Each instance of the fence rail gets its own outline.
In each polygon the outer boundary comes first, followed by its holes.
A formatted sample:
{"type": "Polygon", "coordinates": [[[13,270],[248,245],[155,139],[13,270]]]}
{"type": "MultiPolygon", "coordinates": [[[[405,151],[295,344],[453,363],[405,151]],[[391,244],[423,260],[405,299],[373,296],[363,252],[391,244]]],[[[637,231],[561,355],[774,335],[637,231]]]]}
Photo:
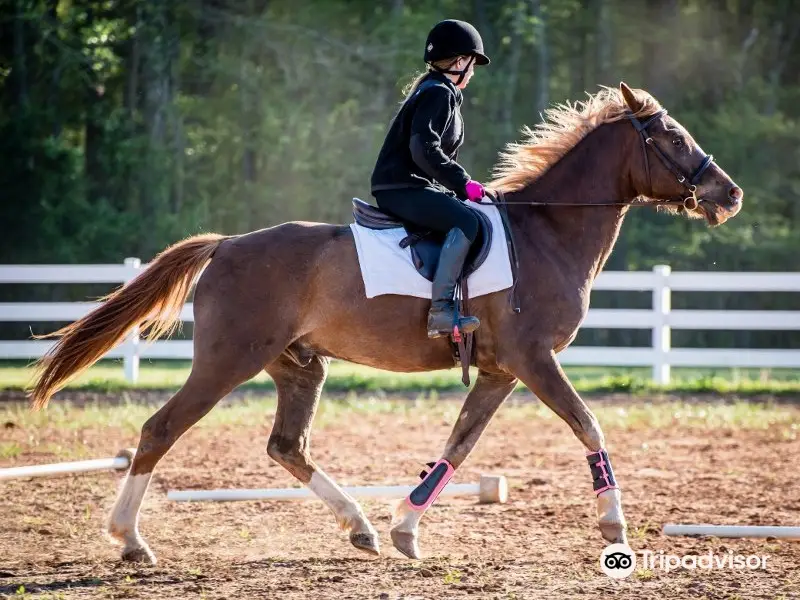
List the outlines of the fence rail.
{"type": "MultiPolygon", "coordinates": [[[[790,368],[800,368],[800,350],[692,348],[672,348],[671,333],[673,329],[800,331],[800,311],[777,311],[671,310],[671,291],[692,292],[800,292],[800,273],[729,273],[671,272],[670,267],[661,265],[648,272],[604,272],[597,278],[593,289],[608,291],[651,291],[653,306],[649,309],[591,309],[581,327],[586,328],[648,329],[652,331],[651,347],[570,347],[560,355],[562,364],[596,366],[651,366],[654,382],[669,384],[672,366],[790,368]]],[[[24,265],[0,266],[0,284],[58,283],[126,283],[148,266],[130,257],[122,265],[24,265]]],[[[122,358],[126,377],[131,382],[138,380],[139,358],[192,359],[192,341],[168,340],[143,345],[135,333],[120,346],[107,354],[108,358],[122,358]]],[[[0,303],[0,322],[20,322],[75,321],[98,305],[91,302],[0,303]]],[[[39,358],[50,348],[52,342],[39,340],[0,341],[0,359],[39,358]]],[[[192,303],[182,308],[181,319],[187,323],[194,320],[192,303]]]]}

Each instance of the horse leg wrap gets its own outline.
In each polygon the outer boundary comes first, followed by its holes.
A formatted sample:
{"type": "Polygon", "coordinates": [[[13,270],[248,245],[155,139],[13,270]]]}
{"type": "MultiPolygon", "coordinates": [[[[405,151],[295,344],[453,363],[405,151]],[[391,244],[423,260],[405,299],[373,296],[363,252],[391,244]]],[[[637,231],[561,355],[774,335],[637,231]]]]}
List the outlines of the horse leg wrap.
{"type": "Polygon", "coordinates": [[[593,486],[594,492],[598,495],[603,492],[612,489],[619,489],[615,479],[607,451],[601,448],[599,451],[587,454],[587,458],[593,479],[593,486]]]}
{"type": "Polygon", "coordinates": [[[407,503],[413,510],[423,512],[433,503],[452,476],[454,472],[453,466],[446,459],[441,459],[434,464],[423,480],[411,493],[407,498],[407,503]]]}

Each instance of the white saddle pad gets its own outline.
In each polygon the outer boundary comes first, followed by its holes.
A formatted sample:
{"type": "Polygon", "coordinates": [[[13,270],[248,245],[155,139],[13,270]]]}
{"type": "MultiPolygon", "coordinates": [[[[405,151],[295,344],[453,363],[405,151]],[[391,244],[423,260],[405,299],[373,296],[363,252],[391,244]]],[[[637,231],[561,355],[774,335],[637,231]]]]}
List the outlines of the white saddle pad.
{"type": "MultiPolygon", "coordinates": [[[[372,230],[354,223],[350,225],[354,237],[367,298],[388,294],[406,295],[429,299],[432,295],[432,284],[417,272],[412,261],[410,248],[400,248],[399,243],[407,234],[403,227],[380,230],[372,230]]],[[[472,204],[474,208],[488,215],[493,231],[491,247],[485,261],[468,279],[469,297],[475,297],[510,288],[514,283],[502,219],[496,206],[472,204]]]]}

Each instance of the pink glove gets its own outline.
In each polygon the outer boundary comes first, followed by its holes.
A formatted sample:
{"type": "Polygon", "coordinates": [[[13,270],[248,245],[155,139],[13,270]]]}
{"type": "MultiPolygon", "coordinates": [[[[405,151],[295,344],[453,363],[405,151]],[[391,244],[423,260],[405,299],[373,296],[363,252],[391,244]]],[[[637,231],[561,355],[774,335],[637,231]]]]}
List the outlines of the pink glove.
{"type": "Polygon", "coordinates": [[[483,188],[482,184],[474,180],[470,180],[465,184],[465,189],[467,196],[468,200],[478,202],[484,197],[485,193],[484,186],[483,188]]]}

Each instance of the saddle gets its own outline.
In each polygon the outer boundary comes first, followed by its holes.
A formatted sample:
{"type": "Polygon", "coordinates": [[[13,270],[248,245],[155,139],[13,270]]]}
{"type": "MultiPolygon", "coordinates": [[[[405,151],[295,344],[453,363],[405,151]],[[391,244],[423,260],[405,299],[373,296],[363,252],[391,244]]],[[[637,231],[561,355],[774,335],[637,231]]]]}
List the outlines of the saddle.
{"type": "MultiPolygon", "coordinates": [[[[413,264],[418,272],[429,281],[433,281],[446,233],[436,232],[405,222],[386,212],[357,198],[353,198],[353,216],[358,225],[375,230],[390,229],[404,227],[408,235],[398,243],[403,248],[410,247],[413,264]]],[[[465,205],[478,216],[479,228],[478,234],[469,251],[460,278],[465,279],[477,270],[485,261],[491,248],[493,234],[490,220],[485,213],[465,205]]]]}
{"type": "MultiPolygon", "coordinates": [[[[353,213],[355,221],[358,225],[375,230],[404,228],[407,234],[398,244],[403,248],[410,247],[412,261],[417,271],[427,280],[433,282],[446,233],[436,232],[405,222],[390,214],[357,198],[353,198],[353,213]]],[[[468,314],[468,306],[469,296],[467,280],[485,261],[491,248],[493,232],[489,217],[482,212],[467,205],[478,217],[479,227],[478,235],[470,248],[458,281],[459,295],[457,306],[460,314],[468,314]]],[[[456,331],[449,337],[454,363],[462,367],[462,381],[466,387],[470,383],[469,366],[474,363],[474,333],[463,335],[456,331]]]]}

